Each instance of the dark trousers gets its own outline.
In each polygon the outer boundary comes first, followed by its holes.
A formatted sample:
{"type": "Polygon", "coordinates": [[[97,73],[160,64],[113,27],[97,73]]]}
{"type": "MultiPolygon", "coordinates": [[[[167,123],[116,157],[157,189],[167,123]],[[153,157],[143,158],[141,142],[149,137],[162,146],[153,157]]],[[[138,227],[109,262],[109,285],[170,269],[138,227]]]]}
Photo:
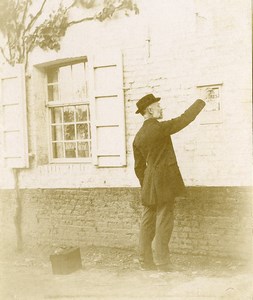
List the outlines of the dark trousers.
{"type": "Polygon", "coordinates": [[[169,243],[171,236],[173,228],[174,222],[174,218],[173,209],[170,204],[166,203],[161,204],[152,208],[144,206],[141,220],[139,242],[139,259],[141,263],[149,264],[153,262],[157,265],[167,264],[170,260],[169,255],[169,243]],[[153,243],[153,247],[154,251],[152,251],[152,241],[153,243]]]}

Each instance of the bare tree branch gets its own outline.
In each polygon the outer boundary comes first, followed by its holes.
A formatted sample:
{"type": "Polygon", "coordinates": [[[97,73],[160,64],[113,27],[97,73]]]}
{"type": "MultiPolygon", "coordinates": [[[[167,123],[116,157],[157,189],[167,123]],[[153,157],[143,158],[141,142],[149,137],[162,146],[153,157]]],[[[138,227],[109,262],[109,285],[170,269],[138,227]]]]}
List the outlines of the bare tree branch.
{"type": "Polygon", "coordinates": [[[36,21],[42,13],[44,7],[47,1],[48,0],[44,0],[39,10],[36,15],[32,18],[30,22],[27,26],[27,27],[24,32],[24,34],[30,30],[36,21]]]}
{"type": "MultiPolygon", "coordinates": [[[[26,0],[26,4],[23,15],[22,19],[22,23],[24,26],[25,22],[25,21],[27,17],[28,10],[29,4],[29,0],[26,0]]],[[[22,47],[21,56],[24,57],[25,55],[25,31],[23,28],[22,39],[22,47]]]]}
{"type": "Polygon", "coordinates": [[[73,0],[72,4],[68,7],[66,9],[67,11],[72,8],[72,7],[76,5],[76,0],[73,0]]]}
{"type": "Polygon", "coordinates": [[[15,11],[16,11],[19,5],[19,0],[16,1],[15,11]]]}
{"type": "Polygon", "coordinates": [[[27,16],[29,4],[29,0],[26,0],[26,4],[23,15],[22,19],[21,24],[25,24],[25,21],[27,16]]]}
{"type": "Polygon", "coordinates": [[[3,48],[1,47],[0,46],[0,50],[3,56],[8,63],[11,64],[11,61],[6,55],[3,48]]]}
{"type": "Polygon", "coordinates": [[[88,17],[78,20],[69,22],[68,25],[69,26],[83,22],[88,21],[94,20],[94,17],[88,17]]]}
{"type": "Polygon", "coordinates": [[[35,43],[34,43],[36,39],[37,34],[39,29],[39,27],[37,27],[31,35],[32,39],[33,40],[31,40],[29,45],[25,45],[27,46],[28,46],[28,47],[25,52],[28,53],[35,47],[35,43]]]}
{"type": "MultiPolygon", "coordinates": [[[[69,26],[73,25],[87,21],[95,20],[99,14],[96,15],[92,17],[88,17],[78,20],[69,22],[68,25],[69,26]]],[[[117,6],[115,6],[115,12],[121,10],[125,6],[124,2],[122,3],[117,6]]],[[[74,3],[71,5],[75,4],[75,0],[74,3]]],[[[71,7],[70,5],[69,9],[71,7]]],[[[100,13],[102,13],[101,11],[100,13]]]]}
{"type": "Polygon", "coordinates": [[[130,11],[134,11],[138,13],[136,5],[133,5],[132,0],[112,0],[104,1],[102,7],[98,8],[98,13],[94,13],[88,17],[84,17],[78,20],[68,20],[69,15],[68,12],[75,6],[83,9],[87,9],[94,7],[95,0],[71,0],[67,8],[62,1],[59,5],[58,9],[56,13],[52,13],[46,18],[39,23],[40,19],[43,15],[46,3],[50,2],[47,0],[39,0],[39,6],[34,14],[34,15],[29,16],[30,9],[32,6],[33,0],[12,0],[8,6],[3,11],[2,15],[8,14],[9,16],[5,23],[1,23],[2,26],[0,30],[3,32],[7,42],[0,50],[6,61],[12,65],[16,63],[24,63],[27,65],[28,54],[37,46],[43,49],[49,50],[47,49],[58,51],[60,48],[60,40],[65,35],[67,28],[73,25],[87,21],[98,20],[102,22],[107,19],[112,18],[114,14],[121,10],[130,11]]]}
{"type": "Polygon", "coordinates": [[[8,44],[9,55],[10,59],[9,57],[10,64],[12,64],[11,61],[12,63],[13,59],[12,55],[13,57],[11,49],[12,46],[10,38],[10,33],[8,33],[7,36],[7,42],[8,40],[7,44],[8,44]]]}

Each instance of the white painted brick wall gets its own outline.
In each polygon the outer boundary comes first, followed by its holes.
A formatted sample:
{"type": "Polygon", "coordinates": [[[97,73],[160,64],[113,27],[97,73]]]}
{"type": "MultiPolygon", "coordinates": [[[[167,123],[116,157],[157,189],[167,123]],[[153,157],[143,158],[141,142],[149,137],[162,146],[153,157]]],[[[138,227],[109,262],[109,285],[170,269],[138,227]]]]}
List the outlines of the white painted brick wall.
{"type": "MultiPolygon", "coordinates": [[[[45,115],[40,76],[31,78],[32,90],[28,99],[30,151],[36,154],[32,169],[22,171],[21,187],[90,187],[119,186],[139,186],[133,171],[132,139],[142,123],[142,116],[135,115],[136,101],[145,94],[151,92],[162,97],[162,104],[165,109],[164,114],[166,118],[172,118],[183,112],[196,98],[196,85],[223,83],[222,108],[222,124],[200,125],[202,116],[187,128],[173,137],[179,163],[186,185],[221,185],[225,186],[244,185],[251,185],[251,37],[251,26],[250,1],[207,0],[195,1],[182,0],[178,1],[162,1],[140,1],[140,15],[110,21],[103,23],[84,23],[71,28],[62,42],[62,49],[58,52],[44,52],[37,48],[31,56],[30,69],[32,74],[33,65],[56,59],[90,54],[98,49],[118,47],[122,49],[124,62],[124,85],[126,114],[127,156],[128,164],[126,168],[112,169],[97,169],[90,164],[76,165],[47,165],[47,129],[45,125],[45,115]],[[147,42],[148,30],[150,35],[150,58],[147,57],[147,42]]],[[[12,186],[10,171],[1,170],[0,187],[12,186]]]]}

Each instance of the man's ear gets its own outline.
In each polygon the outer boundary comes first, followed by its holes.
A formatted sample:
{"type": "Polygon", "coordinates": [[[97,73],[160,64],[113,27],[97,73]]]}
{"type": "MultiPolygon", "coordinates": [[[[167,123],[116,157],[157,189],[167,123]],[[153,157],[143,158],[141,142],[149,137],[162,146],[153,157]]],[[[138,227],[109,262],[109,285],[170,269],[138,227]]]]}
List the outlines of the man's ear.
{"type": "Polygon", "coordinates": [[[150,106],[147,108],[149,113],[152,114],[153,112],[152,107],[150,106]]]}

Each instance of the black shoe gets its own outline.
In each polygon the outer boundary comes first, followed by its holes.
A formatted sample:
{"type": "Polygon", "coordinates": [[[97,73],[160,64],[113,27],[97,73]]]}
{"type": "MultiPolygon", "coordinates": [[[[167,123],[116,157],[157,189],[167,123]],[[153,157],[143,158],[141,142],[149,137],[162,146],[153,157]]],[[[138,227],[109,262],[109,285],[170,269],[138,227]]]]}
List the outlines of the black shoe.
{"type": "Polygon", "coordinates": [[[155,264],[153,263],[140,263],[140,270],[145,271],[150,271],[155,270],[157,269],[155,264]]]}
{"type": "Polygon", "coordinates": [[[174,272],[179,271],[175,266],[170,263],[169,264],[157,265],[157,270],[161,272],[174,272]]]}

